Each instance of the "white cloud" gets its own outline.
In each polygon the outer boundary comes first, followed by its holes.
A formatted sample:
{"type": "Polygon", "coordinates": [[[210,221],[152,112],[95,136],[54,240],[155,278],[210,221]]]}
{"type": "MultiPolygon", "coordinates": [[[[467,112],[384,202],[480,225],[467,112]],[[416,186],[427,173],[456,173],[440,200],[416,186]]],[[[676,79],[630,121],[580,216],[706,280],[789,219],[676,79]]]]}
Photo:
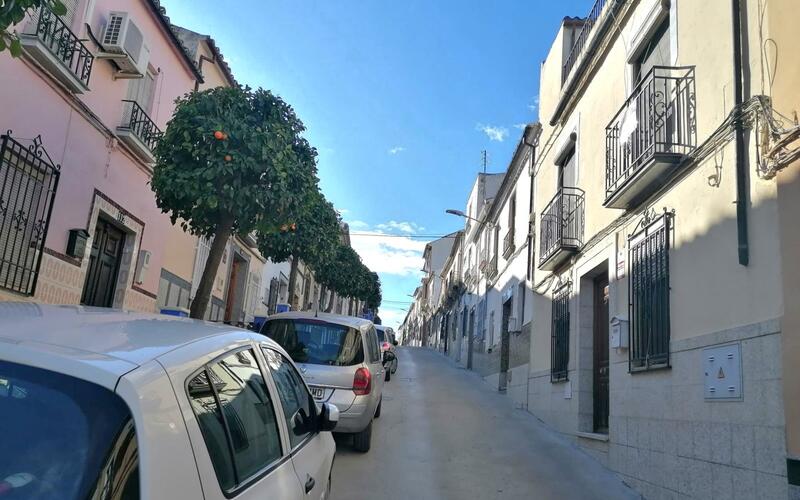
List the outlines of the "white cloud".
{"type": "Polygon", "coordinates": [[[397,329],[401,324],[407,313],[406,311],[397,310],[388,308],[384,305],[382,305],[379,311],[379,315],[381,319],[383,324],[391,327],[397,329]]]}
{"type": "Polygon", "coordinates": [[[404,151],[405,151],[405,147],[401,146],[395,146],[388,150],[388,153],[391,155],[395,155],[404,151]]]}
{"type": "Polygon", "coordinates": [[[539,105],[539,97],[535,97],[533,100],[533,102],[527,106],[530,111],[535,112],[537,109],[539,105]]]}
{"type": "Polygon", "coordinates": [[[358,231],[351,231],[351,244],[361,257],[365,264],[374,272],[402,276],[421,276],[421,269],[423,265],[422,254],[427,242],[418,240],[407,236],[425,229],[414,222],[398,221],[391,220],[371,227],[363,221],[348,221],[351,228],[358,231]]]}
{"type": "Polygon", "coordinates": [[[525,123],[518,123],[520,124],[515,124],[514,127],[515,128],[519,130],[523,130],[526,128],[527,124],[525,123]]]}
{"type": "Polygon", "coordinates": [[[486,134],[488,138],[492,141],[503,142],[508,135],[509,131],[506,127],[489,125],[477,124],[476,129],[486,134]]]}
{"type": "Polygon", "coordinates": [[[424,227],[418,225],[412,222],[399,221],[390,220],[389,222],[376,225],[375,228],[382,232],[387,232],[398,231],[402,233],[411,234],[424,230],[424,227]]]}

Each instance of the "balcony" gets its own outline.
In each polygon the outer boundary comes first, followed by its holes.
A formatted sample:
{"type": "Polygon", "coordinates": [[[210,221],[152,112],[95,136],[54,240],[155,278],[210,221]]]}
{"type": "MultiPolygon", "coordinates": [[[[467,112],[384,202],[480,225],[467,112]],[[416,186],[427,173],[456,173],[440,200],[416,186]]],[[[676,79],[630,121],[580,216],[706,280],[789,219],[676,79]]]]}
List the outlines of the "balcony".
{"type": "Polygon", "coordinates": [[[584,193],[582,189],[571,187],[565,187],[560,189],[542,213],[540,228],[539,268],[545,270],[551,270],[555,269],[581,248],[584,230],[584,193]]]}
{"type": "Polygon", "coordinates": [[[582,54],[593,28],[598,20],[608,0],[596,0],[590,12],[583,21],[583,25],[571,48],[570,52],[565,61],[562,70],[562,81],[565,81],[582,54]]]}
{"type": "Polygon", "coordinates": [[[512,226],[505,235],[503,241],[503,256],[507,259],[515,251],[514,238],[514,229],[512,226]]]}
{"type": "Polygon", "coordinates": [[[677,171],[685,158],[696,146],[695,80],[693,67],[665,67],[657,66],[634,88],[633,92],[606,128],[606,194],[604,207],[628,209],[635,206],[652,193],[677,171]]]}
{"type": "Polygon", "coordinates": [[[62,19],[46,7],[42,7],[34,17],[26,30],[19,35],[20,42],[26,54],[43,66],[53,77],[74,93],[83,93],[89,90],[88,86],[94,57],[87,48],[69,28],[62,19]]]}
{"type": "Polygon", "coordinates": [[[122,123],[117,129],[117,133],[121,140],[131,147],[138,156],[144,161],[148,163],[155,163],[154,151],[163,133],[141,107],[137,102],[130,100],[123,100],[124,107],[122,123]]]}
{"type": "Polygon", "coordinates": [[[490,280],[494,278],[497,274],[498,270],[498,258],[496,254],[488,261],[485,272],[486,277],[490,280]]]}

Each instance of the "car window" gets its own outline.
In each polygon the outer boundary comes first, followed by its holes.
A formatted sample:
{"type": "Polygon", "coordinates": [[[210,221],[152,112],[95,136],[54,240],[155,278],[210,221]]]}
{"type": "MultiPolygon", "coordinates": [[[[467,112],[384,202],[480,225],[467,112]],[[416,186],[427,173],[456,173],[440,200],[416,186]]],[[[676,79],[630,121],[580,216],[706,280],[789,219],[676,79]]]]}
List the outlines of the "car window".
{"type": "Polygon", "coordinates": [[[281,354],[271,349],[262,348],[279,395],[283,408],[292,448],[296,447],[305,440],[307,436],[313,433],[314,427],[313,423],[316,419],[316,406],[309,392],[300,375],[291,363],[281,354]],[[299,412],[299,422],[294,417],[299,412]]]}
{"type": "Polygon", "coordinates": [[[376,327],[376,332],[379,343],[381,343],[385,341],[385,334],[384,330],[378,329],[376,327]]]}
{"type": "Polygon", "coordinates": [[[134,500],[139,498],[138,454],[135,429],[128,406],[111,391],[92,383],[59,373],[0,360],[0,428],[2,432],[0,448],[15,453],[0,453],[0,497],[4,500],[25,500],[107,498],[134,500]]]}
{"type": "Polygon", "coordinates": [[[360,364],[365,360],[360,331],[346,326],[313,319],[305,320],[294,320],[280,319],[266,322],[261,333],[271,338],[284,348],[295,362],[333,366],[351,366],[360,364]]]}
{"type": "Polygon", "coordinates": [[[263,377],[252,350],[248,349],[232,353],[220,360],[208,365],[188,382],[187,389],[190,401],[197,419],[220,485],[224,491],[232,491],[262,470],[282,457],[279,430],[273,404],[263,377]]]}
{"type": "Polygon", "coordinates": [[[380,361],[380,352],[378,347],[377,338],[374,327],[371,327],[367,332],[367,336],[366,336],[368,347],[370,359],[370,363],[375,363],[380,361]]]}

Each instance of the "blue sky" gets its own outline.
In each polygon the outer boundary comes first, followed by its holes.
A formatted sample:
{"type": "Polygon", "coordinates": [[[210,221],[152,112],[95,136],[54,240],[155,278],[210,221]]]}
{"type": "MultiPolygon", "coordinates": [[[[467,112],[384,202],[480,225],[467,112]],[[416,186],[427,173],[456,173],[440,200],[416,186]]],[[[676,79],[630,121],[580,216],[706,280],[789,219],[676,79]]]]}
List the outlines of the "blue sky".
{"type": "Polygon", "coordinates": [[[565,15],[585,16],[592,0],[435,0],[327,0],[241,0],[234,2],[203,0],[161,0],[174,23],[214,37],[240,83],[271,89],[292,105],[308,129],[307,137],[319,151],[319,171],[323,191],[351,224],[352,243],[369,266],[380,273],[384,285],[382,315],[388,325],[398,325],[419,278],[425,238],[366,236],[361,234],[440,235],[461,228],[464,221],[444,213],[445,208],[463,208],[476,173],[481,169],[481,150],[489,152],[489,171],[504,171],[522,131],[516,127],[538,119],[537,101],[539,68],[565,15]]]}

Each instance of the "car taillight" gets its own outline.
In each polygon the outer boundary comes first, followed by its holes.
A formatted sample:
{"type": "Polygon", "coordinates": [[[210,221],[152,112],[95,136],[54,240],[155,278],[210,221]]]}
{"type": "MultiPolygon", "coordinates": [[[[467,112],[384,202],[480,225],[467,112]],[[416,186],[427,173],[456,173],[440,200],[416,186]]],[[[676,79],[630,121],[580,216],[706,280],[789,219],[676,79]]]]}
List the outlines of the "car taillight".
{"type": "Polygon", "coordinates": [[[389,342],[383,342],[382,347],[383,350],[390,350],[390,346],[389,342]]]}
{"type": "Polygon", "coordinates": [[[371,390],[371,374],[368,368],[362,367],[357,369],[354,376],[353,386],[353,390],[356,395],[368,395],[371,390]]]}

